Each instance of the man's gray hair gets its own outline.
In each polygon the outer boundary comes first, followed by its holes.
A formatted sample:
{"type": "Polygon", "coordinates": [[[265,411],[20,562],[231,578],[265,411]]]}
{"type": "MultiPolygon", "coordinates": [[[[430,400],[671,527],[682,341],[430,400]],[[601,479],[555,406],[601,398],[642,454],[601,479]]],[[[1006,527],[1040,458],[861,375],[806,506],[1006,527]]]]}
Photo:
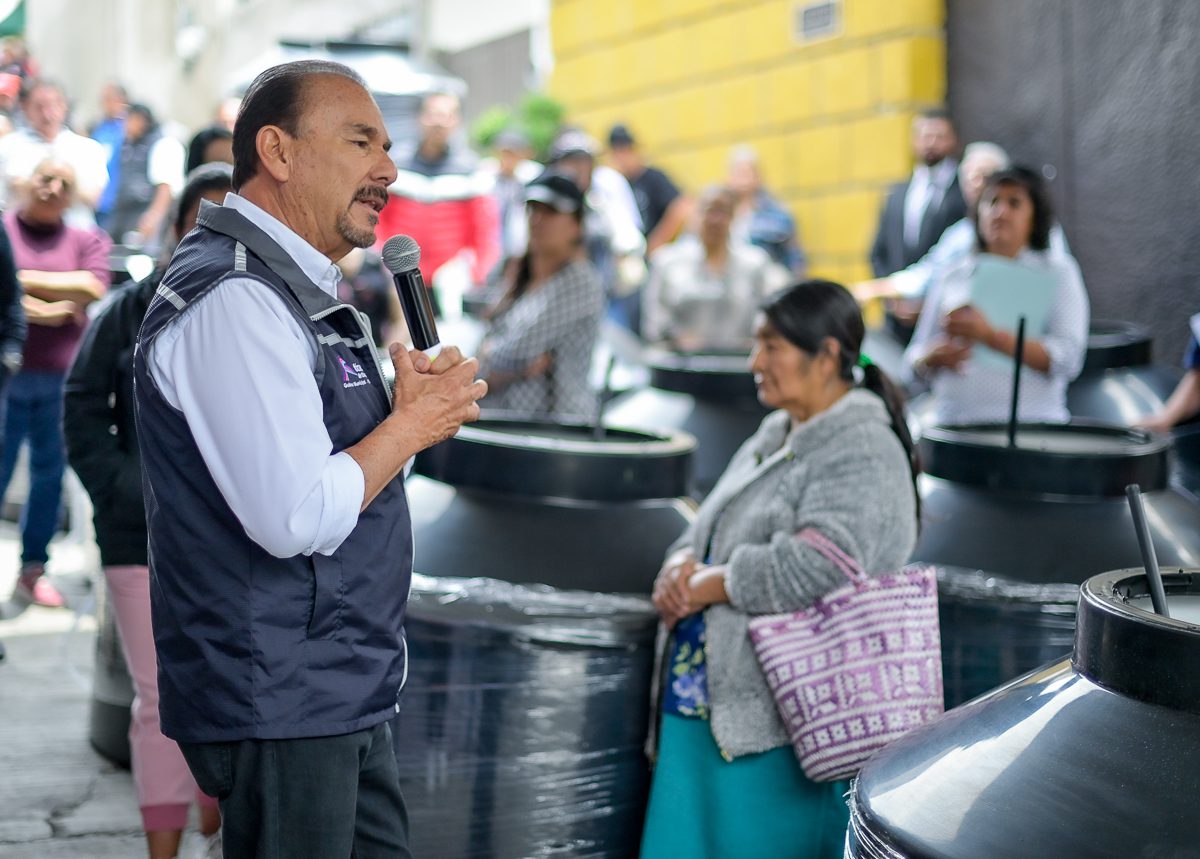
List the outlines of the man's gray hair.
{"type": "Polygon", "coordinates": [[[1005,150],[997,144],[986,141],[978,141],[967,144],[964,149],[959,168],[960,182],[965,173],[965,167],[969,161],[976,159],[987,159],[995,162],[998,170],[1008,168],[1011,164],[1011,159],[1005,150]]]}

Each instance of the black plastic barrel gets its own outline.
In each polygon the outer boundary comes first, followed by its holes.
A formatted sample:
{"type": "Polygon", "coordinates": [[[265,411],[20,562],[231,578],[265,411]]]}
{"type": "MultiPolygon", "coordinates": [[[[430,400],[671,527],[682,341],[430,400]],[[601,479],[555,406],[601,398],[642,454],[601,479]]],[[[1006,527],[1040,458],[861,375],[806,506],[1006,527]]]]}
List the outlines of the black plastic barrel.
{"type": "Polygon", "coordinates": [[[1200,565],[1200,509],[1194,499],[1168,484],[1169,439],[1141,431],[1087,422],[1020,425],[1015,449],[1008,447],[1004,425],[934,426],[921,439],[923,524],[913,560],[940,565],[943,656],[947,705],[953,707],[1070,649],[1076,585],[1101,570],[1138,563],[1141,557],[1124,494],[1125,486],[1136,483],[1142,487],[1159,559],[1168,564],[1200,565]]]}
{"type": "Polygon", "coordinates": [[[631,427],[653,432],[684,431],[697,439],[692,493],[700,498],[710,491],[740,445],[755,432],[768,411],[758,401],[747,353],[674,353],[658,350],[647,350],[644,357],[650,373],[649,387],[627,393],[614,399],[605,412],[605,424],[616,427],[631,427]]]}
{"type": "Polygon", "coordinates": [[[1092,419],[1127,425],[1162,408],[1181,377],[1181,370],[1152,364],[1152,337],[1146,329],[1134,323],[1109,320],[1091,320],[1085,362],[1080,374],[1068,387],[1067,404],[1071,417],[1092,419]]]}
{"type": "Polygon", "coordinates": [[[694,508],[683,499],[693,441],[681,432],[664,437],[615,429],[596,441],[589,426],[561,426],[490,417],[462,429],[455,438],[420,455],[408,484],[416,550],[416,576],[406,622],[411,667],[394,732],[402,786],[408,806],[414,855],[462,859],[522,857],[626,857],[636,855],[650,776],[644,754],[657,618],[647,596],[668,547],[690,521],[694,508]]]}
{"type": "Polygon", "coordinates": [[[97,586],[97,605],[96,612],[98,628],[95,651],[92,694],[89,716],[89,742],[97,752],[112,762],[126,768],[130,766],[130,748],[128,734],[131,718],[130,709],[135,696],[106,584],[102,582],[97,586]]]}
{"type": "Polygon", "coordinates": [[[1080,589],[1076,635],[1072,657],[1041,668],[907,736],[877,754],[861,771],[851,796],[851,825],[846,856],[855,859],[1157,859],[1197,856],[1200,843],[1200,818],[1188,800],[1200,765],[1200,630],[1200,569],[1180,569],[1164,576],[1171,620],[1151,613],[1144,571],[1134,568],[1093,576],[1080,589]]]}

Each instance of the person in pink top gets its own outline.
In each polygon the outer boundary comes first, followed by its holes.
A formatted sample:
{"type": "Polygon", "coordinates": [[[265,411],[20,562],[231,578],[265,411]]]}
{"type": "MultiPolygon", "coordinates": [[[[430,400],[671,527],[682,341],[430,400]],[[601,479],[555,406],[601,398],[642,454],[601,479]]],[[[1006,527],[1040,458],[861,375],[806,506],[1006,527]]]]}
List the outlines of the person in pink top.
{"type": "Polygon", "coordinates": [[[49,542],[58,524],[65,456],[62,422],[63,384],[86,324],[85,307],[105,294],[110,281],[108,265],[109,238],[97,230],[66,226],[64,216],[75,200],[76,182],[72,166],[53,157],[37,163],[16,204],[3,218],[11,242],[18,279],[24,291],[23,305],[29,324],[21,368],[8,387],[0,473],[0,498],[8,487],[21,445],[29,441],[30,486],[21,518],[22,546],[21,566],[13,601],[62,607],[62,597],[44,577],[49,542]]]}

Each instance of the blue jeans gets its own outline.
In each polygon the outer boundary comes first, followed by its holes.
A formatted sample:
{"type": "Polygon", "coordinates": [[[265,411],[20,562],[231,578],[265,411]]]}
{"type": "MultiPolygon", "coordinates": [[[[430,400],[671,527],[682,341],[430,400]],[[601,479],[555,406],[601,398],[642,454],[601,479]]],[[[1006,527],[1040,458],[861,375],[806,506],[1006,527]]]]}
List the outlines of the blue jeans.
{"type": "Polygon", "coordinates": [[[48,544],[53,536],[58,522],[66,457],[63,433],[63,389],[65,374],[51,371],[22,371],[12,378],[7,390],[0,478],[0,499],[6,491],[13,472],[21,444],[28,439],[30,449],[29,466],[29,494],[21,514],[22,564],[43,563],[48,559],[48,544]]]}

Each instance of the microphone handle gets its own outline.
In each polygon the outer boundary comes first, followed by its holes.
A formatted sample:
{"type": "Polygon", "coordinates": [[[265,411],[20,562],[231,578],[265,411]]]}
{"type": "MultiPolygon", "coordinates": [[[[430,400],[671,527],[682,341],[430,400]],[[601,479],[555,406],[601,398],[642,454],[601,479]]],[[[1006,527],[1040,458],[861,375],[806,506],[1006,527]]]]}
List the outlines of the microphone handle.
{"type": "Polygon", "coordinates": [[[431,298],[418,268],[409,271],[394,274],[393,278],[414,347],[433,358],[440,352],[440,345],[431,298]]]}

